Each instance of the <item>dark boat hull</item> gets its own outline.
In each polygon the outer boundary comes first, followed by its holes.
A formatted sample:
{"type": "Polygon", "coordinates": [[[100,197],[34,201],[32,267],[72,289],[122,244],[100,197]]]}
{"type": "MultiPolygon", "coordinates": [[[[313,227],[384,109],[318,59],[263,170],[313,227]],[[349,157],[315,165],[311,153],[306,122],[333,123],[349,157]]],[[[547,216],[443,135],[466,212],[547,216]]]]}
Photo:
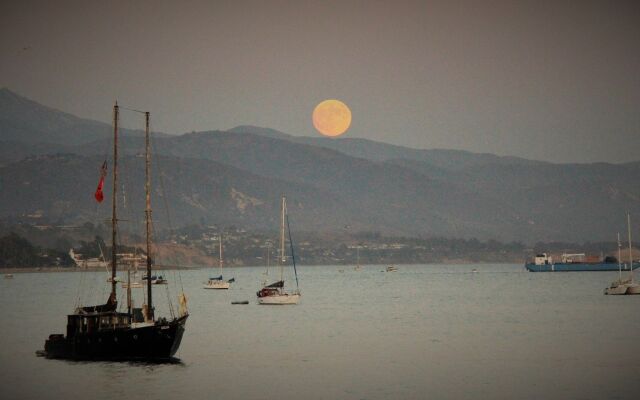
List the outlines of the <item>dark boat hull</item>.
{"type": "MultiPolygon", "coordinates": [[[[525,268],[531,272],[575,272],[598,271],[618,271],[620,268],[617,263],[561,263],[537,265],[534,263],[526,263],[525,268]]],[[[628,264],[623,264],[621,270],[626,271],[630,270],[628,264]]],[[[634,270],[640,267],[640,263],[633,261],[633,268],[634,270]]]]}
{"type": "Polygon", "coordinates": [[[105,329],[87,334],[78,334],[71,338],[60,335],[52,335],[46,340],[44,354],[46,358],[61,359],[88,360],[112,360],[117,361],[124,360],[159,361],[172,359],[180,345],[185,327],[187,315],[168,322],[157,322],[153,325],[127,327],[111,329],[105,329]]]}

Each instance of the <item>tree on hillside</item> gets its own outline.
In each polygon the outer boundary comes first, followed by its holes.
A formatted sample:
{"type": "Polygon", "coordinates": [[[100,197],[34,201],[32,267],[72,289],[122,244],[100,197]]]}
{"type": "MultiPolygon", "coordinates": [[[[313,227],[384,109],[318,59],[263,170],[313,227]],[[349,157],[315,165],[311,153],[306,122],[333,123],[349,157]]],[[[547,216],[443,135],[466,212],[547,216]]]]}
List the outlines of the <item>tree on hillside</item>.
{"type": "Polygon", "coordinates": [[[28,241],[15,233],[13,231],[7,235],[0,238],[0,267],[38,267],[42,265],[43,261],[39,254],[39,250],[28,241]]]}

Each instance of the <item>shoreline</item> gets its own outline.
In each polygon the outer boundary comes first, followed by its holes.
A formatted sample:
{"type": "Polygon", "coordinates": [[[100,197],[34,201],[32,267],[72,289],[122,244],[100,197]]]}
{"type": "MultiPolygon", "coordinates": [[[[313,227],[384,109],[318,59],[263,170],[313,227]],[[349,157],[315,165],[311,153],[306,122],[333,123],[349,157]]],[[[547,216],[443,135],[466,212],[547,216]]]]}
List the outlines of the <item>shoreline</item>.
{"type": "MultiPolygon", "coordinates": [[[[69,267],[20,267],[14,268],[4,267],[0,269],[0,274],[29,273],[77,272],[95,272],[104,271],[104,268],[99,267],[91,268],[69,267]]],[[[426,266],[433,265],[449,265],[454,266],[479,265],[496,264],[500,265],[511,264],[520,264],[513,262],[489,262],[485,261],[479,262],[457,260],[455,261],[446,261],[435,263],[431,263],[421,264],[426,266]]],[[[196,270],[212,268],[209,266],[160,266],[152,270],[155,271],[196,270]]],[[[349,264],[317,264],[312,265],[301,265],[304,267],[350,267],[355,265],[349,264]]],[[[364,268],[366,267],[392,265],[398,266],[407,265],[421,265],[413,263],[406,264],[396,263],[384,263],[380,264],[364,264],[360,266],[364,268]]],[[[226,268],[238,268],[265,267],[262,265],[243,265],[239,266],[230,266],[226,268]]]]}
{"type": "MultiPolygon", "coordinates": [[[[93,268],[67,267],[18,267],[14,268],[4,267],[0,269],[0,274],[23,273],[27,273],[40,272],[44,273],[53,272],[95,272],[104,271],[104,268],[98,267],[93,268]]],[[[183,267],[169,266],[162,266],[152,270],[152,272],[170,270],[191,270],[208,268],[204,266],[187,266],[183,267]]],[[[120,272],[124,270],[119,270],[120,272]]]]}

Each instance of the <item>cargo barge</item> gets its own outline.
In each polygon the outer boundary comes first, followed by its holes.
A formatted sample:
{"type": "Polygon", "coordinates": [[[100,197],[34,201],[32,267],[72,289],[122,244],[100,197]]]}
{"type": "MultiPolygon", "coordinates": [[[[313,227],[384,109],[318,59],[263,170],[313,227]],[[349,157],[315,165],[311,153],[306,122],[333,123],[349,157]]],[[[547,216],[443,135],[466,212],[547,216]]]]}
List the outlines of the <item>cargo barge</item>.
{"type": "MultiPolygon", "coordinates": [[[[531,272],[573,272],[596,271],[619,271],[618,259],[610,256],[602,258],[596,258],[582,254],[562,254],[560,262],[553,262],[553,257],[544,252],[535,256],[533,262],[525,262],[525,268],[531,272]]],[[[620,268],[624,271],[629,271],[630,267],[629,263],[622,263],[620,268]]],[[[640,267],[640,262],[634,260],[632,267],[634,270],[640,267]]]]}

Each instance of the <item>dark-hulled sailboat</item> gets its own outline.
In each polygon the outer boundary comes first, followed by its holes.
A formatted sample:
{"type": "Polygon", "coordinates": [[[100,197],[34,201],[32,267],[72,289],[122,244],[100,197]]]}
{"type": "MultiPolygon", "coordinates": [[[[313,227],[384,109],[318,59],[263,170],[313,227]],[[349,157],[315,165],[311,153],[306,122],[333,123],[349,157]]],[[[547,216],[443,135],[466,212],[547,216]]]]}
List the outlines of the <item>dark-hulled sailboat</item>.
{"type": "Polygon", "coordinates": [[[293,247],[293,243],[290,229],[285,197],[283,194],[281,205],[280,246],[278,257],[278,263],[280,267],[280,280],[269,285],[265,285],[261,290],[256,293],[258,300],[258,304],[265,305],[283,305],[298,304],[301,296],[298,284],[298,280],[293,247]],[[289,241],[291,252],[292,263],[296,281],[296,290],[289,292],[285,291],[284,286],[283,264],[286,262],[285,251],[285,221],[289,235],[289,241]]]}
{"type": "MultiPolygon", "coordinates": [[[[94,306],[78,307],[73,314],[68,315],[66,334],[52,334],[45,342],[44,356],[49,358],[93,360],[132,360],[155,361],[171,360],[180,345],[188,315],[184,292],[179,296],[180,310],[178,316],[172,315],[171,320],[155,317],[152,299],[152,281],[147,279],[147,304],[140,308],[132,308],[130,288],[127,292],[127,312],[119,312],[116,295],[117,245],[117,195],[118,128],[119,108],[116,102],[114,106],[113,126],[114,124],[112,219],[111,292],[105,304],[94,306]]],[[[145,185],[146,199],[145,218],[146,226],[147,276],[151,276],[152,261],[150,232],[151,227],[150,178],[149,112],[145,112],[145,143],[146,147],[145,162],[146,181],[145,185]]]]}

